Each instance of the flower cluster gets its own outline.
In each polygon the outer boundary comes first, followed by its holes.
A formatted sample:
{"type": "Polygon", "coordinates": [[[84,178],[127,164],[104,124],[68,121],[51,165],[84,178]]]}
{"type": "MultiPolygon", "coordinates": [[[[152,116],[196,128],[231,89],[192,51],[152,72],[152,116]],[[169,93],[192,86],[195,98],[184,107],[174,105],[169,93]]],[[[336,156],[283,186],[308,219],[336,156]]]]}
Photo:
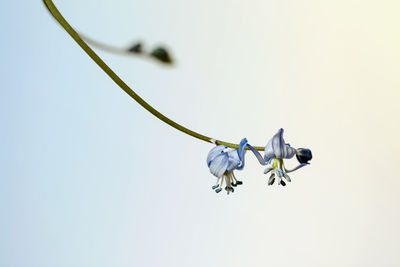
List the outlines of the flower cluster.
{"type": "Polygon", "coordinates": [[[234,187],[243,183],[235,178],[234,170],[243,170],[245,163],[245,157],[246,147],[253,152],[261,165],[268,165],[264,172],[266,174],[271,173],[268,180],[268,185],[276,184],[285,186],[287,182],[291,182],[291,178],[287,174],[307,165],[312,158],[312,154],[310,149],[302,148],[295,149],[288,144],[286,144],[283,138],[283,129],[281,128],[268,142],[264,150],[264,157],[253,147],[248,142],[246,138],[243,138],[240,143],[238,149],[230,148],[223,145],[218,145],[210,151],[207,158],[207,162],[210,172],[217,177],[217,182],[212,188],[217,193],[221,192],[224,184],[227,193],[234,192],[234,187]],[[286,169],[283,160],[293,158],[295,155],[300,164],[295,168],[290,170],[286,169]]]}

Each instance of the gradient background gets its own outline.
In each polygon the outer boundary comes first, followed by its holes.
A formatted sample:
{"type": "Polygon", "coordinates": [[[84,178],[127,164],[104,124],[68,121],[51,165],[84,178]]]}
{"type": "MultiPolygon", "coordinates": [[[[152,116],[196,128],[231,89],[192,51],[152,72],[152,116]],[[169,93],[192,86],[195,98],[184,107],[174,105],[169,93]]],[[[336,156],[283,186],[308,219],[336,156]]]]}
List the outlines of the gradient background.
{"type": "MultiPolygon", "coordinates": [[[[108,78],[55,22],[39,0],[4,2],[0,12],[1,45],[0,136],[0,266],[287,266],[400,266],[400,222],[399,136],[400,62],[400,1],[311,0],[297,1],[226,1],[216,0],[188,1],[176,0],[128,1],[84,0],[55,1],[56,5],[74,27],[92,37],[114,45],[125,45],[136,39],[144,40],[148,48],[167,43],[178,62],[175,68],[161,66],[153,61],[99,53],[108,64],[149,103],[171,118],[192,129],[219,139],[235,142],[246,136],[253,145],[264,145],[280,127],[285,128],[285,140],[294,147],[311,147],[314,157],[311,166],[291,174],[293,182],[286,187],[269,187],[262,168],[251,154],[247,154],[247,167],[236,175],[245,182],[233,195],[215,194],[210,188],[216,180],[208,171],[205,160],[211,145],[186,136],[155,118],[134,102],[108,78]]],[[[286,164],[294,167],[295,159],[286,164]]]]}

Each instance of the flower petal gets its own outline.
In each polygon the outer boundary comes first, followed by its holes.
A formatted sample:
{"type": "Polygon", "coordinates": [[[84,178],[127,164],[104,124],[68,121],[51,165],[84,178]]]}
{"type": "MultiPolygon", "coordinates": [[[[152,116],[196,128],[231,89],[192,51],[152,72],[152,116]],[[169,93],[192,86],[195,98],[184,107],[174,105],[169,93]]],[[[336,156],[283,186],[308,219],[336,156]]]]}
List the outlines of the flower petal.
{"type": "Polygon", "coordinates": [[[289,145],[285,145],[284,152],[284,154],[283,158],[289,159],[293,157],[296,153],[296,149],[293,148],[289,145]]]}
{"type": "Polygon", "coordinates": [[[283,175],[288,182],[291,182],[291,179],[286,172],[283,172],[283,175]]]}
{"type": "Polygon", "coordinates": [[[265,169],[264,174],[267,174],[274,169],[273,167],[269,167],[265,169]]]}
{"type": "Polygon", "coordinates": [[[246,145],[249,147],[249,148],[253,153],[256,157],[261,165],[267,165],[267,164],[259,152],[253,147],[249,144],[246,145]]]}
{"type": "Polygon", "coordinates": [[[228,163],[227,171],[230,172],[238,167],[240,164],[242,165],[242,169],[244,165],[244,163],[241,164],[241,162],[241,161],[238,154],[238,150],[234,149],[229,149],[231,150],[227,151],[229,160],[229,165],[228,163]]]}
{"type": "Polygon", "coordinates": [[[245,155],[246,151],[245,148],[247,144],[248,146],[248,142],[246,138],[243,138],[240,143],[237,152],[240,160],[240,164],[237,167],[238,170],[242,170],[244,168],[245,164],[245,155]]]}
{"type": "Polygon", "coordinates": [[[245,138],[243,138],[240,143],[239,146],[238,151],[239,159],[242,161],[244,161],[245,148],[248,143],[247,139],[245,138]]]}
{"type": "Polygon", "coordinates": [[[275,157],[275,155],[272,145],[272,137],[268,142],[266,146],[265,147],[264,151],[265,155],[264,154],[264,159],[266,162],[270,159],[275,157]]]}
{"type": "Polygon", "coordinates": [[[275,175],[276,174],[272,173],[269,178],[268,183],[268,185],[272,185],[274,183],[275,179],[275,175]]]}
{"type": "Polygon", "coordinates": [[[226,150],[226,146],[222,145],[219,145],[211,149],[209,153],[208,152],[207,161],[207,165],[210,166],[211,160],[212,162],[214,158],[222,153],[225,148],[226,150]]]}
{"type": "Polygon", "coordinates": [[[216,156],[211,162],[209,166],[210,172],[214,175],[219,178],[224,174],[227,169],[229,162],[229,160],[228,153],[224,152],[216,156]]]}
{"type": "Polygon", "coordinates": [[[283,133],[284,131],[282,127],[268,142],[265,148],[265,154],[264,159],[271,158],[277,158],[281,159],[286,158],[291,158],[296,154],[296,150],[289,145],[286,145],[284,140],[283,137],[283,133]]]}
{"type": "Polygon", "coordinates": [[[271,142],[272,148],[276,158],[283,158],[284,154],[285,144],[283,137],[283,128],[281,128],[273,137],[271,142]]]}

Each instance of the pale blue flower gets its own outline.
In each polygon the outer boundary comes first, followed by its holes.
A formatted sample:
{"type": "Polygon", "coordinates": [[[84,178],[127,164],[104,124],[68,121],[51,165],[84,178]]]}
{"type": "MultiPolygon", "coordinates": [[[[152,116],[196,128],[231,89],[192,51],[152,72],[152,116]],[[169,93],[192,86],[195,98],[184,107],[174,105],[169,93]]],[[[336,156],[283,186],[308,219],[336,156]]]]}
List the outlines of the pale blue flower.
{"type": "Polygon", "coordinates": [[[271,172],[271,174],[268,181],[268,185],[272,185],[275,181],[279,184],[285,186],[287,182],[291,182],[291,178],[286,174],[296,170],[309,164],[308,161],[311,160],[312,156],[311,150],[302,148],[296,149],[285,143],[283,136],[283,130],[282,128],[270,139],[265,147],[264,154],[264,158],[260,155],[261,154],[249,145],[250,148],[256,156],[259,161],[262,165],[271,165],[263,172],[266,174],[271,172]],[[284,165],[283,159],[288,159],[292,158],[295,154],[300,164],[292,170],[287,170],[284,165]],[[284,178],[286,182],[282,179],[284,178]]]}
{"type": "Polygon", "coordinates": [[[245,148],[248,144],[247,139],[243,138],[240,143],[238,149],[229,148],[223,145],[219,145],[210,150],[207,159],[207,164],[211,173],[217,177],[217,183],[211,188],[217,193],[221,192],[224,182],[225,184],[225,189],[227,193],[234,192],[233,186],[234,187],[242,184],[242,181],[238,181],[235,176],[233,171],[236,169],[238,170],[242,170],[245,164],[245,148]]]}
{"type": "Polygon", "coordinates": [[[284,159],[289,159],[293,157],[296,153],[296,149],[292,148],[289,144],[286,144],[283,138],[283,131],[285,131],[281,128],[268,142],[265,148],[264,160],[267,162],[271,159],[273,158],[284,159]]]}

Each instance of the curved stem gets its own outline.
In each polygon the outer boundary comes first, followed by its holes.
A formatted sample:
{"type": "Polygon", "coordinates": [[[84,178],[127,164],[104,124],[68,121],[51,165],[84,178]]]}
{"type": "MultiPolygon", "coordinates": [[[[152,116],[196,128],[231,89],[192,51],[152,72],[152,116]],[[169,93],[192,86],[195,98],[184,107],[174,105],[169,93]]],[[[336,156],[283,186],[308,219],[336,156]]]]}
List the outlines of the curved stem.
{"type": "Polygon", "coordinates": [[[90,45],[106,52],[127,56],[141,57],[150,56],[148,53],[133,53],[128,50],[128,48],[123,48],[107,44],[94,39],[78,31],[78,35],[82,38],[82,40],[87,42],[90,45]]]}
{"type": "MultiPolygon", "coordinates": [[[[43,0],[44,4],[52,15],[60,24],[75,41],[86,53],[113,81],[124,91],[144,108],[152,114],[164,122],[178,130],[198,139],[211,143],[220,145],[224,145],[228,147],[234,148],[238,148],[240,146],[236,144],[214,139],[191,130],[175,122],[162,114],[154,108],[138,95],[100,58],[82,39],[79,35],[65,19],[62,15],[58,10],[51,0],[43,0]]],[[[253,147],[258,150],[264,150],[264,147],[258,147],[253,147]]]]}
{"type": "Polygon", "coordinates": [[[100,42],[81,33],[78,33],[81,38],[89,44],[100,49],[111,53],[125,55],[133,55],[126,49],[125,49],[114,46],[100,42]]]}

